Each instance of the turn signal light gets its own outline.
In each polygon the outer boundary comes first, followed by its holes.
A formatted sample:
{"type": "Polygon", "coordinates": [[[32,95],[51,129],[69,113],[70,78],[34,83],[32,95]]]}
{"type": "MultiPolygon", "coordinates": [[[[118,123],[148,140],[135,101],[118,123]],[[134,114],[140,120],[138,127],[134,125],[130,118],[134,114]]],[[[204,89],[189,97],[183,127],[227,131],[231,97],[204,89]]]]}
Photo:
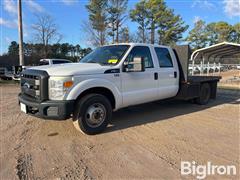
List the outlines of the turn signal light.
{"type": "Polygon", "coordinates": [[[68,82],[64,82],[63,86],[66,88],[70,88],[73,84],[73,81],[66,81],[68,82]]]}

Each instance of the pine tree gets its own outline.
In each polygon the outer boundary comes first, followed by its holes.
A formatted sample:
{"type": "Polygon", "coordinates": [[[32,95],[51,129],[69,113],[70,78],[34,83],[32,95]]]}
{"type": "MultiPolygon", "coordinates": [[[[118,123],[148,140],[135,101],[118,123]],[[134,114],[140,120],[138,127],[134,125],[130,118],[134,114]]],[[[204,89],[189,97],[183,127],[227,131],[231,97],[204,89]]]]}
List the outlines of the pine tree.
{"type": "Polygon", "coordinates": [[[140,31],[141,41],[141,42],[146,43],[146,38],[147,40],[146,35],[147,27],[149,23],[147,20],[147,13],[146,4],[146,0],[141,0],[140,2],[136,3],[135,8],[130,11],[130,17],[132,21],[138,23],[138,30],[140,31]]]}
{"type": "Polygon", "coordinates": [[[173,45],[182,38],[182,33],[186,31],[187,30],[189,26],[187,25],[185,25],[185,23],[182,19],[180,15],[175,15],[173,10],[171,9],[167,9],[161,13],[161,16],[159,16],[157,28],[158,28],[159,42],[159,44],[169,45],[173,45]]]}
{"type": "Polygon", "coordinates": [[[16,41],[12,41],[8,48],[8,55],[14,56],[18,56],[19,46],[17,42],[16,41]]]}
{"type": "Polygon", "coordinates": [[[190,42],[189,43],[193,49],[197,49],[205,47],[208,43],[208,41],[209,35],[207,31],[205,22],[202,20],[198,20],[200,21],[195,22],[194,27],[189,33],[188,37],[185,39],[190,42]]]}
{"type": "Polygon", "coordinates": [[[86,7],[89,12],[89,17],[90,23],[93,29],[96,30],[97,33],[95,34],[99,40],[98,45],[104,45],[106,42],[106,36],[107,20],[107,16],[106,12],[107,8],[107,0],[90,0],[88,5],[86,5],[86,7]]]}
{"type": "Polygon", "coordinates": [[[226,22],[221,21],[219,22],[211,23],[207,25],[207,28],[208,32],[210,35],[209,37],[210,45],[223,42],[226,41],[231,41],[231,34],[233,30],[233,27],[229,24],[226,22]]]}
{"type": "Polygon", "coordinates": [[[112,43],[118,43],[119,41],[119,35],[120,29],[126,17],[125,12],[127,8],[127,6],[128,0],[109,0],[108,7],[108,14],[109,18],[108,19],[109,23],[108,23],[111,29],[111,30],[109,33],[110,36],[112,36],[112,43]]]}
{"type": "Polygon", "coordinates": [[[167,8],[165,2],[162,0],[148,0],[146,3],[147,17],[148,25],[149,25],[148,29],[150,29],[150,40],[151,44],[154,44],[155,42],[155,32],[158,27],[157,24],[160,20],[164,14],[167,8]]]}

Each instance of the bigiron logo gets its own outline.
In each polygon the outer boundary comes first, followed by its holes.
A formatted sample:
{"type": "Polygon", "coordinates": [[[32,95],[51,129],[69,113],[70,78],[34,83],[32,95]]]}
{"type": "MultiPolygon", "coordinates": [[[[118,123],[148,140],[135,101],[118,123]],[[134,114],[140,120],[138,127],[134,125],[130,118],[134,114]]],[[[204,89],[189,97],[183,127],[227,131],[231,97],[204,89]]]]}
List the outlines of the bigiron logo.
{"type": "Polygon", "coordinates": [[[181,161],[181,175],[192,175],[196,177],[198,179],[203,179],[211,175],[236,175],[236,166],[234,165],[214,165],[210,162],[206,162],[208,163],[205,165],[199,165],[194,161],[191,162],[187,161],[181,161]]]}

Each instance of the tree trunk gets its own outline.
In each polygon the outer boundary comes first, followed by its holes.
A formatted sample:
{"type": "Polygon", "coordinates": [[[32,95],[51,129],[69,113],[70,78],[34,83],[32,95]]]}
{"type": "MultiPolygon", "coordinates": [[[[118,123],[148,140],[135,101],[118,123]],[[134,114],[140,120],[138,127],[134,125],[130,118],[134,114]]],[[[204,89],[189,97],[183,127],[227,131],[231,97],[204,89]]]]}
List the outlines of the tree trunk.
{"type": "Polygon", "coordinates": [[[113,32],[112,37],[112,42],[114,45],[115,41],[115,35],[114,28],[114,24],[113,22],[112,34],[113,32]]]}
{"type": "Polygon", "coordinates": [[[100,45],[103,46],[104,44],[104,36],[102,30],[100,33],[100,45]]]}
{"type": "Polygon", "coordinates": [[[119,41],[119,23],[117,19],[116,26],[116,43],[120,42],[119,41]]]}
{"type": "Polygon", "coordinates": [[[161,36],[159,33],[159,45],[162,45],[161,36]]]}
{"type": "Polygon", "coordinates": [[[113,45],[115,43],[115,39],[114,32],[113,30],[112,41],[113,45]]]}
{"type": "Polygon", "coordinates": [[[142,39],[143,43],[146,43],[145,33],[145,29],[143,25],[142,28],[142,39]]]}
{"type": "Polygon", "coordinates": [[[154,44],[155,40],[155,24],[152,20],[151,27],[151,44],[154,44]]]}

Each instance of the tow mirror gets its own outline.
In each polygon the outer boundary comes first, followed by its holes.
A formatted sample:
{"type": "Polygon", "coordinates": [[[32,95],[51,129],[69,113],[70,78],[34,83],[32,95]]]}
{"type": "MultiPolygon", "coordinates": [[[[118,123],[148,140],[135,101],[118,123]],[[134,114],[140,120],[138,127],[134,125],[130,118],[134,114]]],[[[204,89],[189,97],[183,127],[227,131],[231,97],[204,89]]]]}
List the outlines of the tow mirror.
{"type": "Polygon", "coordinates": [[[125,65],[125,72],[140,72],[145,71],[145,66],[144,61],[142,57],[134,57],[132,62],[127,62],[125,65]]]}

